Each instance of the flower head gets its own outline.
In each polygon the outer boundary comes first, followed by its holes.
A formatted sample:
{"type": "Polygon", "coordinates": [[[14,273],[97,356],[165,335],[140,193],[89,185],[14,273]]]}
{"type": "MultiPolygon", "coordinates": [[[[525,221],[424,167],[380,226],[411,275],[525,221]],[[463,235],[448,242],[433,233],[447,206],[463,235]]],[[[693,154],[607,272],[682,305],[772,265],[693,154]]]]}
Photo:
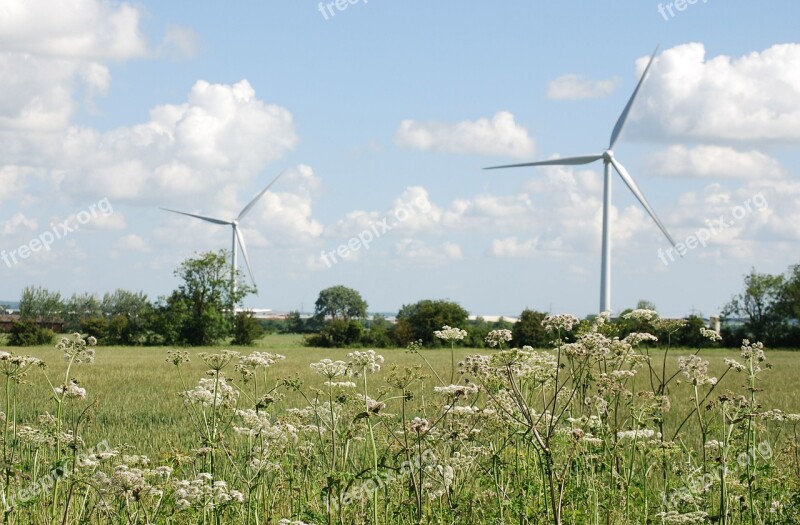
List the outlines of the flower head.
{"type": "Polygon", "coordinates": [[[465,330],[458,328],[453,328],[447,325],[444,325],[441,330],[434,331],[434,336],[442,340],[447,341],[453,342],[463,340],[467,336],[467,332],[465,330]]]}

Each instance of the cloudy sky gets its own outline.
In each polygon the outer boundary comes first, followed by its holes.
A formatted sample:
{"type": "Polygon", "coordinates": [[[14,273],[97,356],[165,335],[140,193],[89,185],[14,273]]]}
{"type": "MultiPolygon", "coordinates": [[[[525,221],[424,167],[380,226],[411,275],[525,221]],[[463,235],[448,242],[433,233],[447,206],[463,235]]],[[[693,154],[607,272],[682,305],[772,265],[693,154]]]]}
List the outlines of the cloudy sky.
{"type": "Polygon", "coordinates": [[[617,176],[614,180],[612,220],[612,302],[615,312],[649,299],[666,315],[713,314],[737,291],[750,268],[777,274],[800,262],[800,43],[796,32],[800,3],[702,0],[678,10],[669,2],[622,0],[615,2],[456,2],[357,0],[324,3],[308,0],[213,2],[0,0],[0,285],[0,299],[16,300],[25,285],[41,285],[64,293],[143,289],[153,299],[177,287],[174,269],[194,252],[229,248],[231,229],[160,211],[161,206],[230,220],[278,173],[286,173],[241,222],[260,293],[246,304],[279,310],[311,309],[320,289],[339,283],[359,290],[375,311],[389,311],[427,297],[458,301],[473,314],[517,315],[524,307],[584,315],[598,310],[603,166],[482,171],[482,167],[600,152],[657,43],[661,48],[615,152],[633,176],[676,241],[685,242],[685,257],[679,257],[617,176]]]}

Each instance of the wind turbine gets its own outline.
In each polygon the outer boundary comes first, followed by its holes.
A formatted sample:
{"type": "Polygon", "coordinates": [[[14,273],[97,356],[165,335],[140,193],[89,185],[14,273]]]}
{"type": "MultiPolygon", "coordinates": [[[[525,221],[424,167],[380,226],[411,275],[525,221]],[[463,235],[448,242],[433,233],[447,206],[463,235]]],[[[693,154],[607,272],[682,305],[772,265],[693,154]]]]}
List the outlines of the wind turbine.
{"type": "Polygon", "coordinates": [[[222,225],[230,225],[232,228],[231,275],[231,298],[235,297],[236,289],[237,247],[237,241],[242,252],[252,284],[256,286],[254,277],[243,237],[239,227],[239,221],[243,219],[252,209],[258,201],[283,174],[283,172],[277,176],[246,205],[234,220],[226,220],[189,213],[165,208],[161,208],[162,210],[187,216],[192,217],[215,224],[222,225]]]}
{"type": "Polygon", "coordinates": [[[611,185],[612,172],[611,167],[616,171],[630,190],[639,201],[671,244],[675,247],[675,242],[652,208],[636,183],[622,164],[615,158],[613,149],[617,142],[636,98],[658,51],[658,46],[650,59],[633,93],[613,129],[608,147],[601,153],[597,154],[510,165],[489,167],[484,169],[497,169],[534,166],[570,166],[587,164],[600,160],[604,162],[604,188],[603,211],[601,275],[600,300],[600,312],[611,311],[610,229],[611,185]]]}

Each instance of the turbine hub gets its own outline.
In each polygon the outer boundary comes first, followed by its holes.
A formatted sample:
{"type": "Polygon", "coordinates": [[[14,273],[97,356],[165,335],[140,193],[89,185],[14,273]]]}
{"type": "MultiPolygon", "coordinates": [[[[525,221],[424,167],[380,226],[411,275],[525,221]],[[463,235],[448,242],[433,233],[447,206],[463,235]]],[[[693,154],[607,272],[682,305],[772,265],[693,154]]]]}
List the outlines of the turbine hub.
{"type": "Polygon", "coordinates": [[[614,157],[614,154],[612,149],[607,149],[609,150],[604,151],[602,157],[605,162],[611,162],[614,157]]]}

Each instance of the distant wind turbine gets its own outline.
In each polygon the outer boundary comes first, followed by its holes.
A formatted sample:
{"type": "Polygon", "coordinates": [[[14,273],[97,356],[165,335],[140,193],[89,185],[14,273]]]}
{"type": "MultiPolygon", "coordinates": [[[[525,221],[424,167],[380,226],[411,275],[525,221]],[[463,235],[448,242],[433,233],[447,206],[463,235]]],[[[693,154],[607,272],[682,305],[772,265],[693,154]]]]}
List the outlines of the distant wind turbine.
{"type": "Polygon", "coordinates": [[[675,242],[652,208],[636,183],[621,163],[615,158],[613,149],[618,140],[636,98],[658,51],[656,48],[633,93],[613,129],[609,145],[602,153],[597,154],[535,162],[491,167],[484,169],[496,169],[535,166],[570,166],[588,164],[602,159],[604,164],[604,188],[602,244],[601,279],[600,296],[600,312],[611,311],[610,226],[611,188],[612,166],[648,213],[671,244],[675,247],[675,242]]]}
{"type": "Polygon", "coordinates": [[[192,217],[215,224],[222,225],[230,225],[232,228],[231,275],[231,287],[232,297],[235,297],[236,289],[237,249],[237,241],[242,252],[252,284],[256,286],[255,280],[243,237],[239,227],[239,221],[243,219],[252,209],[258,201],[284,173],[280,173],[244,207],[236,218],[232,220],[226,220],[193,214],[165,208],[161,208],[162,210],[183,215],[192,217]]]}

